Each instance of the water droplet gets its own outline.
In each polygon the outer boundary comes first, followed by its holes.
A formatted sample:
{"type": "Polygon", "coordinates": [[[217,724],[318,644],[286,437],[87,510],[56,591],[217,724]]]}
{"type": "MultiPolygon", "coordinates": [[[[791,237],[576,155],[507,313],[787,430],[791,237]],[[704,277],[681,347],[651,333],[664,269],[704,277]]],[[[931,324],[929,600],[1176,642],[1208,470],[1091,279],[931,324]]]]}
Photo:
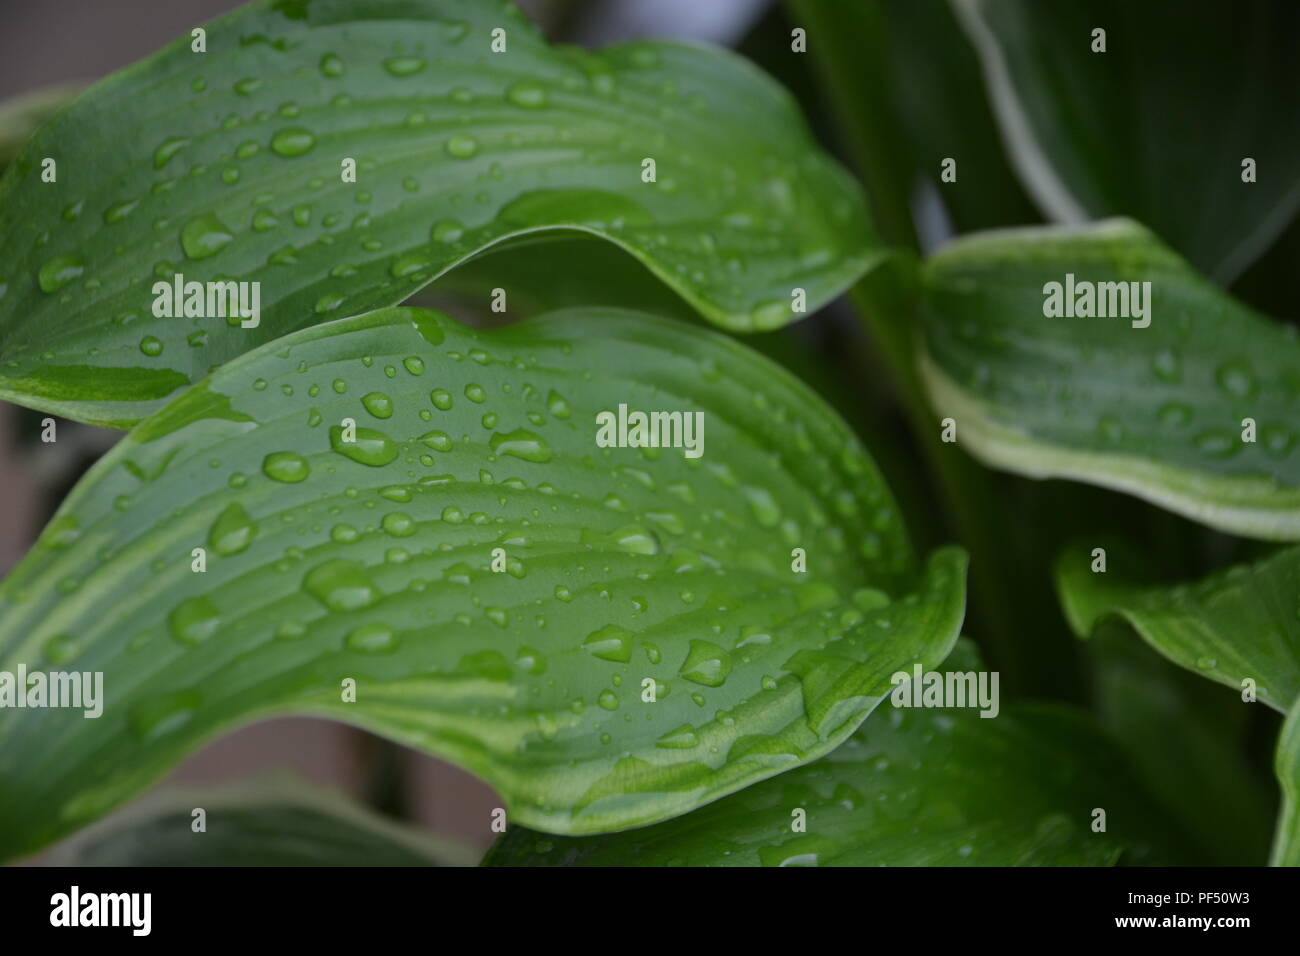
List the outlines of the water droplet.
{"type": "Polygon", "coordinates": [[[437,408],[441,410],[449,410],[452,406],[453,402],[452,397],[449,392],[443,389],[434,389],[430,395],[431,402],[437,408]]]}
{"type": "Polygon", "coordinates": [[[445,149],[450,156],[460,159],[468,159],[476,155],[479,150],[479,142],[474,138],[464,134],[458,134],[453,136],[447,141],[445,149]]]}
{"type": "Polygon", "coordinates": [[[157,739],[184,726],[203,703],[202,694],[193,690],[184,690],[166,694],[146,700],[134,705],[131,710],[129,720],[132,731],[137,737],[146,740],[157,739]]]}
{"type": "Polygon", "coordinates": [[[545,88],[536,82],[528,80],[521,80],[511,85],[508,89],[506,95],[507,100],[514,105],[526,109],[536,109],[544,107],[547,102],[547,94],[545,88]]]}
{"type": "Polygon", "coordinates": [[[1177,383],[1181,378],[1181,369],[1178,357],[1171,348],[1163,348],[1153,358],[1151,364],[1152,370],[1158,379],[1169,384],[1177,383]]]}
{"type": "Polygon", "coordinates": [[[410,516],[401,512],[395,512],[385,515],[381,522],[382,530],[393,537],[407,537],[413,535],[417,529],[415,523],[410,516]]]}
{"type": "Polygon", "coordinates": [[[224,509],[211,526],[208,537],[209,546],[220,556],[229,556],[240,553],[248,547],[255,535],[255,524],[240,503],[231,503],[224,509]]]}
{"type": "Polygon", "coordinates": [[[162,341],[153,335],[149,335],[142,338],[137,346],[144,355],[152,357],[156,357],[162,354],[164,347],[162,341]]]}
{"type": "Polygon", "coordinates": [[[233,233],[213,213],[207,213],[188,221],[181,231],[181,243],[186,257],[195,260],[204,259],[214,255],[235,239],[233,233]]]}
{"type": "Polygon", "coordinates": [[[1117,417],[1109,415],[1103,415],[1099,421],[1098,426],[1098,433],[1103,440],[1112,443],[1118,443],[1124,439],[1125,432],[1123,424],[1117,417]]]}
{"type": "Polygon", "coordinates": [[[156,149],[153,158],[153,165],[156,170],[162,168],[190,141],[186,138],[172,137],[164,140],[156,149]]]}
{"type": "Polygon", "coordinates": [[[362,653],[391,653],[398,648],[398,639],[390,627],[377,622],[360,625],[348,634],[345,642],[347,649],[362,653]]]}
{"type": "Polygon", "coordinates": [[[284,621],[276,629],[274,633],[275,638],[281,640],[296,640],[306,635],[308,629],[301,622],[295,621],[284,621]]]}
{"type": "Polygon", "coordinates": [[[375,604],[382,596],[370,579],[364,566],[355,562],[335,558],[314,568],[305,576],[303,586],[306,591],[331,610],[338,612],[359,610],[375,604]]]}
{"type": "Polygon", "coordinates": [[[612,711],[617,709],[619,705],[619,698],[611,689],[606,689],[601,691],[598,697],[598,703],[601,708],[607,710],[612,711]]]}
{"type": "Polygon", "coordinates": [[[551,450],[543,439],[531,432],[521,429],[517,429],[508,433],[494,433],[490,441],[493,451],[532,462],[543,463],[551,460],[551,450]]]}
{"type": "Polygon", "coordinates": [[[710,687],[718,687],[723,685],[731,669],[730,653],[719,646],[708,641],[693,639],[690,643],[690,650],[680,670],[681,676],[691,682],[710,687]]]}
{"type": "Polygon", "coordinates": [[[551,414],[557,419],[563,420],[571,417],[571,409],[566,399],[555,391],[551,390],[548,395],[547,400],[547,407],[551,414]]]}
{"type": "Polygon", "coordinates": [[[462,224],[454,220],[441,220],[432,227],[430,235],[433,240],[442,243],[452,243],[457,241],[462,237],[464,230],[462,224]]]}
{"type": "Polygon", "coordinates": [[[581,645],[594,656],[604,660],[625,663],[629,661],[632,653],[632,634],[624,628],[610,624],[588,635],[581,645]]]}
{"type": "Polygon", "coordinates": [[[103,219],[104,223],[109,225],[114,224],[123,220],[135,209],[140,200],[127,200],[112,204],[103,212],[103,219]]]}
{"type": "Polygon", "coordinates": [[[464,392],[465,396],[471,401],[477,403],[483,403],[486,399],[486,394],[483,388],[476,384],[471,383],[465,387],[464,392]]]}
{"type": "Polygon", "coordinates": [[[343,429],[339,426],[332,426],[330,430],[330,442],[333,450],[354,461],[373,467],[379,467],[387,464],[397,457],[398,449],[394,442],[386,435],[374,430],[360,427],[356,428],[355,442],[343,442],[343,429]]]}
{"type": "Polygon", "coordinates": [[[173,637],[180,643],[187,646],[196,646],[212,634],[220,622],[220,617],[214,605],[205,595],[184,600],[173,609],[168,616],[168,626],[173,637]]]}
{"type": "Polygon", "coordinates": [[[438,430],[434,430],[426,433],[417,439],[427,446],[441,452],[445,452],[450,451],[453,447],[453,441],[447,433],[438,430]]]}
{"type": "Polygon", "coordinates": [[[370,392],[361,399],[363,405],[372,416],[381,419],[387,419],[391,417],[393,410],[393,403],[389,396],[380,392],[370,392]]]}
{"type": "Polygon", "coordinates": [[[316,142],[314,134],[307,130],[299,127],[293,127],[279,130],[271,140],[271,148],[277,155],[288,158],[296,157],[305,154],[313,148],[316,142]]]}
{"type": "Polygon", "coordinates": [[[405,278],[431,269],[434,264],[425,256],[418,252],[413,252],[398,257],[392,263],[389,269],[389,274],[394,278],[405,278]]]}
{"type": "Polygon", "coordinates": [[[75,639],[69,634],[60,634],[47,639],[42,646],[42,652],[46,659],[56,665],[66,664],[73,660],[80,651],[80,647],[75,639]]]}
{"type": "Polygon", "coordinates": [[[1258,385],[1254,375],[1249,366],[1243,361],[1231,361],[1223,364],[1216,370],[1216,380],[1220,387],[1234,397],[1243,398],[1250,398],[1256,393],[1258,385]]]}
{"type": "Polygon", "coordinates": [[[302,481],[309,475],[309,467],[305,458],[297,453],[286,451],[270,453],[264,458],[262,468],[265,475],[274,480],[286,483],[297,483],[302,481]]]}
{"type": "Polygon", "coordinates": [[[749,504],[752,515],[761,527],[766,528],[775,527],[780,521],[782,512],[771,494],[766,488],[747,486],[742,489],[742,493],[749,504]]]}
{"type": "Polygon", "coordinates": [[[85,261],[80,256],[69,254],[54,257],[42,265],[38,273],[38,280],[40,288],[47,294],[56,292],[84,273],[85,261]]]}
{"type": "Polygon", "coordinates": [[[344,75],[346,69],[344,64],[340,57],[332,53],[326,53],[322,57],[319,63],[320,72],[327,77],[336,77],[344,75]]]}
{"type": "Polygon", "coordinates": [[[1190,421],[1192,414],[1190,407],[1182,403],[1172,402],[1162,405],[1158,412],[1158,419],[1162,425],[1169,427],[1179,427],[1184,426],[1190,421]]]}
{"type": "Polygon", "coordinates": [[[383,62],[384,70],[396,77],[405,77],[413,75],[426,68],[426,61],[418,57],[400,56],[386,59],[383,62]]]}

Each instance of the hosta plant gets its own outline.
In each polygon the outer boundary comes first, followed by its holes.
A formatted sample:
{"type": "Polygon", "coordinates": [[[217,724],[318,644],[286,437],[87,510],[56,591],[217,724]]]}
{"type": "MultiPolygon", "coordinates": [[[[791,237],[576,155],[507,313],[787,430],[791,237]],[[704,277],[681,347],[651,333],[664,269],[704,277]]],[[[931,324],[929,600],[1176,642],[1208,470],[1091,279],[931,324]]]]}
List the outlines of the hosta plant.
{"type": "Polygon", "coordinates": [[[792,2],[755,28],[753,55],[804,92],[799,100],[742,55],[696,44],[639,41],[592,51],[552,41],[504,0],[263,0],[212,22],[74,96],[65,90],[0,113],[0,398],[29,410],[47,441],[71,421],[126,433],[79,480],[0,588],[0,858],[23,859],[88,826],[57,854],[80,863],[460,864],[468,851],[284,781],[232,792],[156,794],[112,817],[208,740],[271,715],[327,717],[460,765],[495,788],[490,865],[718,865],[1293,863],[1300,859],[1296,772],[1300,683],[1300,519],[1300,349],[1278,274],[1296,216],[1294,10],[1278,5],[1244,26],[1220,4],[1147,5],[1095,4],[1088,14],[1023,0],[792,2]],[[1170,85],[1191,53],[1245,77],[1254,105],[1170,85]],[[810,133],[809,118],[848,148],[858,179],[810,133]],[[835,316],[844,292],[864,321],[865,347],[835,316]],[[1133,104],[1114,80],[1117,62],[1149,96],[1133,104]],[[1192,111],[1232,114],[1234,140],[1192,111]],[[188,806],[211,813],[196,846],[188,806]]]}

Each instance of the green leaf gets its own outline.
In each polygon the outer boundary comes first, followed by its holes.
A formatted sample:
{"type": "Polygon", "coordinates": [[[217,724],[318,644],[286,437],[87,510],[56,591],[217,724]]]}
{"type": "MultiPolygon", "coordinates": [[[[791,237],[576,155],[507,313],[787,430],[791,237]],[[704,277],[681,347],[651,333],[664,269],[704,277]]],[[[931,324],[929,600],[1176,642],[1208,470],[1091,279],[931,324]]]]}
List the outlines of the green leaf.
{"type": "Polygon", "coordinates": [[[192,54],[188,35],[153,57],[96,85],[43,126],[0,182],[0,213],[9,225],[0,239],[0,397],[103,425],[134,422],[222,362],[292,330],[401,301],[460,262],[511,237],[551,230],[588,233],[619,245],[715,323],[736,331],[776,328],[792,320],[792,290],[804,288],[809,310],[829,300],[862,274],[879,251],[856,183],[812,142],[791,97],[753,66],[721,50],[642,42],[595,53],[550,46],[510,3],[469,0],[394,3],[389,0],[282,0],[253,4],[207,26],[207,53],[192,54]],[[260,325],[242,329],[237,318],[154,318],[156,281],[260,282],[260,325]],[[58,160],[58,182],[41,182],[41,159],[58,160]],[[506,30],[506,53],[491,52],[492,30],[506,30]],[[343,161],[356,160],[357,182],[342,182],[343,161]],[[642,181],[646,158],[656,160],[655,182],[642,181]]]}
{"type": "Polygon", "coordinates": [[[512,819],[546,831],[589,833],[657,822],[826,753],[850,735],[887,690],[894,671],[943,660],[963,619],[965,554],[942,548],[920,567],[877,469],[841,420],[792,376],[722,334],[632,312],[566,311],[495,330],[469,330],[433,312],[396,308],[313,327],[235,360],[131,432],[81,481],[26,559],[0,584],[0,669],[103,671],[107,705],[98,720],[71,709],[0,708],[0,857],[33,849],[107,811],[215,734],[273,713],[334,717],[449,759],[486,779],[506,798],[512,819]],[[599,448],[596,416],[623,403],[632,411],[700,412],[706,418],[701,458],[682,448],[599,448]],[[205,573],[191,572],[193,548],[208,548],[205,573]],[[356,680],[356,703],[341,702],[341,681],[356,680]],[[806,550],[807,573],[792,571],[792,549],[806,550]],[[357,442],[343,442],[344,418],[357,421],[357,442]],[[642,702],[647,679],[658,699],[642,702]]]}
{"type": "Polygon", "coordinates": [[[1300,208],[1300,82],[1293,41],[1300,29],[1300,7],[1289,3],[1226,4],[1213,0],[1095,0],[1086,4],[1044,3],[1033,0],[954,0],[954,6],[983,62],[988,90],[1011,156],[1027,189],[1047,215],[1064,224],[1123,214],[1146,223],[1201,270],[1226,284],[1269,246],[1300,208]],[[1242,182],[1245,157],[1256,160],[1256,182],[1242,182]],[[1095,28],[1105,29],[1105,52],[1093,52],[1095,28]]]}
{"type": "Polygon", "coordinates": [[[1278,817],[1270,863],[1275,866],[1300,866],[1300,699],[1289,713],[1278,742],[1275,764],[1276,773],[1283,793],[1283,807],[1278,817]]]}
{"type": "Polygon", "coordinates": [[[153,794],[77,836],[54,852],[52,863],[62,866],[395,866],[410,867],[474,865],[480,853],[383,817],[339,794],[290,776],[216,788],[171,788],[153,794]],[[196,833],[194,810],[202,808],[205,830],[196,833]]]}
{"type": "Polygon", "coordinates": [[[957,420],[957,443],[988,464],[1038,478],[1066,477],[1127,492],[1218,529],[1258,538],[1288,540],[1300,539],[1300,461],[1294,412],[1300,393],[1300,351],[1294,329],[1274,324],[1213,287],[1137,224],[1119,220],[1076,231],[1048,228],[986,232],[947,245],[926,264],[924,318],[927,349],[921,365],[938,415],[957,420]],[[1070,274],[1076,283],[1149,283],[1147,327],[1134,327],[1144,318],[1046,317],[1047,283],[1065,285],[1070,274]],[[1247,417],[1256,424],[1255,442],[1242,441],[1247,417]]]}
{"type": "Polygon", "coordinates": [[[1241,692],[1245,678],[1254,681],[1257,698],[1285,714],[1300,696],[1300,547],[1287,548],[1263,560],[1227,569],[1190,585],[1144,587],[1132,583],[1122,569],[1115,567],[1116,548],[1107,551],[1108,569],[1105,573],[1092,573],[1091,545],[1077,544],[1063,552],[1057,567],[1058,589],[1067,618],[1075,632],[1085,638],[1109,618],[1118,618],[1169,660],[1241,692]]]}
{"type": "Polygon", "coordinates": [[[923,182],[949,215],[958,232],[1037,221],[1036,211],[1022,190],[1006,156],[981,82],[979,62],[945,0],[787,0],[792,22],[808,29],[810,56],[822,74],[826,98],[835,105],[837,117],[865,183],[878,229],[897,242],[915,244],[912,201],[923,182]],[[943,160],[960,157],[956,182],[940,181],[943,160]]]}
{"type": "MultiPolygon", "coordinates": [[[[618,247],[604,240],[556,232],[544,232],[496,245],[462,264],[403,303],[474,316],[476,326],[505,324],[501,315],[490,312],[493,288],[509,288],[510,321],[564,308],[596,306],[633,309],[692,322],[701,322],[698,312],[618,247]]],[[[763,333],[747,336],[749,345],[763,333]]]]}
{"type": "Polygon", "coordinates": [[[1119,858],[1126,844],[1115,831],[1135,822],[1118,809],[1125,801],[1114,781],[1127,779],[1127,769],[1114,747],[1080,712],[1054,705],[1016,705],[987,720],[975,709],[907,709],[884,705],[886,711],[863,724],[850,740],[823,759],[751,787],[683,817],[641,830],[595,837],[555,837],[513,827],[493,846],[484,862],[490,865],[782,866],[787,865],[1111,865],[1119,858]],[[1108,809],[1107,833],[1091,833],[1092,812],[1097,806],[1108,809]],[[794,832],[795,810],[806,811],[806,832],[794,832]]]}
{"type": "Polygon", "coordinates": [[[1131,763],[1151,794],[1166,806],[1169,820],[1181,827],[1179,863],[1220,866],[1258,865],[1266,859],[1277,804],[1271,774],[1263,773],[1252,758],[1250,734],[1259,710],[1242,706],[1241,696],[1168,662],[1143,642],[1134,640],[1130,627],[1114,618],[1111,626],[1100,625],[1085,646],[1091,660],[1094,707],[1103,726],[1129,755],[1131,763]]]}

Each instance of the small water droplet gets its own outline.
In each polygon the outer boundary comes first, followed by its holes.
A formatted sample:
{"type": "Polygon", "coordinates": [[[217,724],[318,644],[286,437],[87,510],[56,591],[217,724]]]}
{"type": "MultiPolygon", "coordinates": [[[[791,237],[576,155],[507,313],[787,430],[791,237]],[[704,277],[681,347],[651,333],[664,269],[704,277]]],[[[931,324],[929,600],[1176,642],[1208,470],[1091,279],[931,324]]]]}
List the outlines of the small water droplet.
{"type": "Polygon", "coordinates": [[[255,524],[240,503],[230,503],[220,514],[211,526],[208,537],[209,546],[220,556],[229,556],[240,553],[248,547],[255,535],[255,524]]]}
{"type": "Polygon", "coordinates": [[[582,645],[591,655],[604,660],[625,663],[629,661],[632,653],[632,634],[620,626],[610,624],[588,635],[582,645]]]}
{"type": "Polygon", "coordinates": [[[298,127],[292,127],[278,131],[273,137],[270,144],[273,152],[282,157],[291,158],[305,154],[313,148],[316,142],[316,136],[308,130],[298,127]]]}
{"type": "Polygon", "coordinates": [[[345,643],[348,650],[369,654],[390,653],[398,648],[398,640],[392,629],[382,623],[372,622],[358,627],[348,634],[345,643]]]}
{"type": "Polygon", "coordinates": [[[214,255],[234,240],[234,234],[212,213],[207,213],[188,221],[181,231],[181,243],[185,255],[192,260],[204,259],[214,255]]]}
{"type": "Polygon", "coordinates": [[[427,66],[426,61],[418,57],[406,56],[390,57],[383,61],[384,70],[396,77],[407,77],[420,72],[427,66]]]}
{"type": "Polygon", "coordinates": [[[330,442],[333,450],[356,462],[374,467],[379,467],[387,464],[397,457],[398,451],[396,444],[386,435],[375,430],[359,427],[355,431],[355,442],[344,442],[344,429],[339,426],[332,426],[330,430],[330,442]]]}
{"type": "Polygon", "coordinates": [[[536,82],[529,80],[521,80],[511,85],[508,89],[506,95],[507,100],[514,105],[526,109],[538,109],[544,107],[547,102],[547,94],[545,88],[536,82]]]}
{"type": "Polygon", "coordinates": [[[535,434],[523,429],[517,429],[508,433],[494,433],[489,443],[494,452],[532,462],[543,463],[551,460],[552,454],[550,448],[544,440],[535,434]]]}
{"type": "Polygon", "coordinates": [[[335,558],[314,568],[305,576],[303,586],[306,591],[331,610],[339,612],[358,610],[371,606],[378,601],[381,595],[369,577],[365,567],[359,563],[335,558]]]}
{"type": "Polygon", "coordinates": [[[85,269],[85,261],[78,255],[66,254],[52,258],[42,265],[38,273],[38,283],[43,292],[48,294],[56,292],[81,275],[85,269]]]}
{"type": "Polygon", "coordinates": [[[710,687],[719,687],[723,685],[731,669],[730,653],[721,647],[708,641],[693,639],[686,659],[680,669],[681,676],[691,682],[710,687]]]}
{"type": "Polygon", "coordinates": [[[270,453],[264,458],[262,468],[264,474],[268,477],[280,482],[289,483],[297,483],[302,481],[309,475],[309,467],[305,458],[297,453],[288,451],[270,453]]]}
{"type": "Polygon", "coordinates": [[[458,134],[453,136],[447,141],[445,149],[450,156],[460,159],[470,159],[479,152],[479,143],[474,137],[463,134],[458,134]]]}
{"type": "Polygon", "coordinates": [[[168,616],[168,626],[173,637],[180,643],[186,646],[196,646],[211,635],[220,623],[220,617],[214,605],[205,595],[184,600],[173,609],[168,616]]]}
{"type": "Polygon", "coordinates": [[[320,72],[327,77],[336,77],[344,75],[346,69],[344,64],[340,57],[333,53],[326,53],[322,57],[319,63],[320,72]]]}

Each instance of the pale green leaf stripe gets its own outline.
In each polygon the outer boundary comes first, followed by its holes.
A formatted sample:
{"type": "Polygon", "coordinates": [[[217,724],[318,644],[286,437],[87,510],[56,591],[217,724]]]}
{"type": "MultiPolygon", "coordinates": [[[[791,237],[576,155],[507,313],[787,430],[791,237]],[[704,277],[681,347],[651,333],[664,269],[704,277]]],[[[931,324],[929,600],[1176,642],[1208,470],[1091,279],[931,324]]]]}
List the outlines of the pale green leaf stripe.
{"type": "Polygon", "coordinates": [[[644,829],[596,837],[557,837],[514,827],[496,842],[484,862],[494,866],[814,866],[931,866],[1112,865],[1120,857],[1133,833],[1145,829],[1115,784],[1132,779],[1114,744],[1080,713],[1063,707],[1015,705],[988,719],[974,709],[907,710],[887,703],[844,744],[819,761],[755,785],[687,815],[644,829]],[[1091,833],[1092,810],[1107,808],[1107,833],[1091,833]],[[804,810],[804,832],[795,831],[795,810],[804,810]]]}
{"type": "Polygon", "coordinates": [[[924,280],[926,353],[920,363],[938,415],[956,419],[958,444],[987,464],[1037,478],[1067,477],[1127,492],[1221,530],[1263,539],[1300,540],[1300,462],[1295,411],[1300,400],[1300,350],[1294,330],[1260,316],[1206,282],[1139,225],[1122,219],[1080,229],[1034,228],[983,233],[949,244],[927,263],[924,280]],[[1140,329],[1128,318],[1045,317],[1045,284],[1064,283],[1069,273],[1079,282],[1151,282],[1150,325],[1140,329]],[[1243,419],[1256,422],[1256,442],[1243,441],[1243,419]]]}
{"type": "Polygon", "coordinates": [[[49,862],[60,866],[383,866],[387,867],[472,866],[482,853],[384,817],[335,792],[291,776],[276,776],[214,788],[169,788],[152,794],[59,846],[49,862]],[[204,831],[194,832],[195,808],[204,810],[204,831]]]}
{"type": "Polygon", "coordinates": [[[643,42],[595,53],[548,46],[535,27],[504,0],[437,0],[397,4],[384,0],[255,2],[207,26],[207,53],[191,53],[189,37],[91,88],[38,132],[0,184],[0,397],[96,423],[132,423],[222,362],[296,328],[397,302],[486,247],[541,230],[570,229],[602,237],[627,250],[713,322],[736,331],[776,328],[794,319],[792,291],[803,288],[812,311],[860,276],[879,250],[857,184],[813,143],[791,96],[758,69],[723,50],[643,42]],[[180,273],[192,281],[260,281],[262,323],[249,329],[221,318],[154,318],[153,284],[180,273]],[[58,182],[41,182],[42,158],[58,161],[58,182]],[[506,53],[491,52],[492,30],[506,30],[506,53]],[[342,161],[357,162],[357,183],[341,182],[342,161]],[[656,160],[656,182],[642,181],[646,158],[656,160]]]}
{"type": "Polygon", "coordinates": [[[1277,821],[1270,861],[1273,866],[1300,866],[1300,699],[1298,699],[1285,722],[1279,739],[1275,761],[1276,773],[1282,790],[1283,802],[1277,821]]]}
{"type": "Polygon", "coordinates": [[[28,851],[104,813],[218,732],[270,714],[289,712],[338,718],[455,761],[488,780],[507,800],[511,819],[540,829],[586,834],[657,822],[825,753],[847,737],[876,704],[896,670],[943,660],[963,620],[965,554],[944,548],[919,567],[878,470],[838,416],[789,374],[723,334],[634,313],[595,309],[554,313],[495,331],[474,331],[429,311],[393,308],[304,330],[234,361],[135,429],[84,477],[28,556],[0,586],[0,669],[103,671],[107,704],[98,720],[69,709],[0,709],[0,856],[28,851]],[[596,414],[623,403],[633,410],[702,412],[704,451],[597,447],[596,414]],[[191,572],[191,550],[208,548],[207,572],[191,572]],[[357,680],[357,703],[341,702],[341,681],[357,680]],[[344,418],[357,420],[357,443],[341,442],[344,418]],[[807,572],[792,570],[792,549],[806,550],[807,572]],[[505,571],[491,571],[494,547],[504,549],[505,571]],[[643,680],[655,682],[657,701],[643,703],[643,680]]]}
{"type": "Polygon", "coordinates": [[[1116,553],[1108,552],[1108,572],[1091,572],[1091,545],[1077,543],[1062,554],[1056,569],[1057,585],[1068,621],[1075,632],[1084,638],[1109,619],[1116,618],[1127,624],[1160,653],[1177,664],[1241,692],[1245,678],[1253,679],[1258,699],[1285,713],[1300,696],[1300,547],[1287,548],[1257,563],[1235,566],[1194,583],[1152,587],[1136,586],[1114,568],[1116,553]]]}

